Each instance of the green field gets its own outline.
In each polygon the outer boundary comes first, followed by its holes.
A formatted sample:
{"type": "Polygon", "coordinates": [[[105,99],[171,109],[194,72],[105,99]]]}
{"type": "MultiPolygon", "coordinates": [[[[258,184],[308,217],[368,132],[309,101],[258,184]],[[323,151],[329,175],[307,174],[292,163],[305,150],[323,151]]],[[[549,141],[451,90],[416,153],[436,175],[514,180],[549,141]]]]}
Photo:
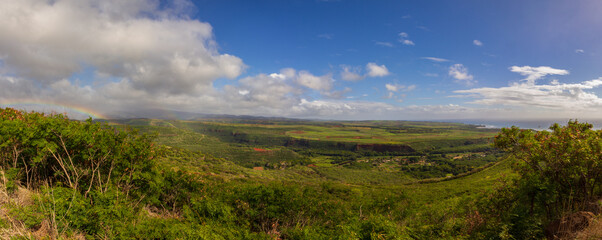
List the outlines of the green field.
{"type": "Polygon", "coordinates": [[[499,154],[490,147],[491,139],[496,132],[489,129],[481,129],[476,126],[452,123],[388,121],[338,122],[330,121],[281,121],[225,119],[206,121],[192,121],[133,119],[133,120],[112,121],[119,126],[127,125],[157,136],[156,141],[160,144],[204,153],[227,160],[246,168],[284,169],[296,166],[307,166],[313,172],[326,179],[355,184],[397,184],[415,180],[436,177],[449,177],[470,171],[496,161],[499,154]]]}

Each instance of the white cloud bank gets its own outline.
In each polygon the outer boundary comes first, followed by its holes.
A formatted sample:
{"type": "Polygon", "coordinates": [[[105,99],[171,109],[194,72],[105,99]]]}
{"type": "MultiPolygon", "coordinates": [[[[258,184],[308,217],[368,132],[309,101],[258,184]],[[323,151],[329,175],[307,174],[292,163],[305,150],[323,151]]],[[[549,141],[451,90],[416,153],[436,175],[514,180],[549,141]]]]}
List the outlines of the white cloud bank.
{"type": "Polygon", "coordinates": [[[602,106],[602,99],[592,92],[587,91],[602,86],[602,78],[595,79],[578,83],[560,83],[557,79],[548,84],[536,84],[536,81],[548,75],[566,75],[570,73],[562,69],[556,69],[545,66],[538,67],[522,66],[524,67],[511,66],[510,71],[518,73],[526,77],[523,82],[514,83],[507,87],[493,88],[478,88],[454,91],[456,93],[462,94],[462,96],[476,98],[470,103],[485,105],[500,105],[512,107],[517,107],[527,114],[529,110],[546,111],[538,117],[577,117],[581,116],[590,117],[598,115],[596,109],[602,106]]]}

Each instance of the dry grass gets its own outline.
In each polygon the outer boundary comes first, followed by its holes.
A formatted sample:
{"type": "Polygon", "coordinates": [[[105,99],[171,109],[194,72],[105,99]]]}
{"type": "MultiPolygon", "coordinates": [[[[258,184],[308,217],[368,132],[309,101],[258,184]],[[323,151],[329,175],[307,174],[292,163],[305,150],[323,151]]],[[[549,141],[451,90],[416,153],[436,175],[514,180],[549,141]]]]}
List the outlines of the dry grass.
{"type": "Polygon", "coordinates": [[[593,240],[602,239],[602,217],[598,216],[589,227],[585,229],[577,234],[576,239],[581,240],[593,240]]]}
{"type": "Polygon", "coordinates": [[[10,209],[17,207],[22,207],[34,205],[34,196],[39,193],[31,191],[26,188],[20,186],[12,193],[8,193],[6,186],[6,179],[3,172],[1,170],[0,173],[0,239],[13,239],[17,238],[22,239],[85,239],[84,234],[77,233],[69,235],[59,234],[56,233],[56,229],[50,219],[44,219],[40,225],[40,226],[35,229],[28,229],[23,222],[11,215],[10,209]]]}
{"type": "Polygon", "coordinates": [[[26,189],[19,187],[17,191],[13,194],[9,194],[7,191],[3,180],[0,184],[0,219],[3,223],[0,229],[0,239],[26,238],[28,239],[32,238],[32,234],[25,226],[23,222],[19,221],[11,216],[9,212],[9,208],[15,206],[24,206],[23,204],[32,204],[31,193],[26,189]]]}

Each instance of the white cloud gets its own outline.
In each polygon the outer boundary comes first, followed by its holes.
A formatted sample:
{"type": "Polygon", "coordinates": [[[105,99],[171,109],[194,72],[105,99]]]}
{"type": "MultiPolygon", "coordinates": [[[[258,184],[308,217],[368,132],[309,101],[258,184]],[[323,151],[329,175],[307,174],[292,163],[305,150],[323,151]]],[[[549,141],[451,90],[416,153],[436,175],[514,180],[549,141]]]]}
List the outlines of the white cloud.
{"type": "Polygon", "coordinates": [[[404,85],[387,83],[385,86],[387,90],[388,91],[393,92],[406,91],[411,91],[415,89],[416,87],[416,85],[412,85],[406,86],[404,85]]]}
{"type": "Polygon", "coordinates": [[[411,46],[415,45],[413,41],[406,39],[405,39],[401,42],[405,45],[413,45],[411,46]]]}
{"type": "MultiPolygon", "coordinates": [[[[295,103],[296,99],[303,91],[293,86],[293,79],[288,79],[282,73],[269,75],[261,74],[255,76],[243,78],[239,80],[237,85],[228,85],[224,87],[224,91],[221,95],[216,95],[217,98],[224,98],[224,102],[236,105],[235,109],[244,107],[252,109],[261,107],[268,108],[285,108],[295,103]]],[[[309,74],[307,73],[299,73],[302,74],[309,74]]]]}
{"type": "Polygon", "coordinates": [[[535,67],[527,66],[521,66],[523,67],[515,66],[511,66],[509,69],[510,71],[518,73],[523,76],[526,76],[525,81],[529,84],[534,85],[535,81],[544,77],[548,75],[565,75],[569,74],[569,71],[561,69],[557,69],[546,66],[535,67]]]}
{"type": "Polygon", "coordinates": [[[552,80],[549,84],[535,84],[536,80],[545,76],[553,74],[560,75],[567,75],[568,71],[560,69],[555,69],[548,67],[518,67],[514,66],[509,69],[527,77],[526,82],[518,83],[513,83],[506,87],[494,88],[479,88],[454,91],[464,97],[470,97],[476,99],[470,103],[476,104],[489,105],[499,105],[519,107],[519,110],[513,110],[525,114],[537,112],[538,117],[560,117],[595,116],[597,111],[593,110],[602,107],[602,98],[598,97],[595,93],[587,91],[602,86],[602,78],[595,79],[578,83],[561,83],[556,79],[552,80]]]}
{"type": "Polygon", "coordinates": [[[367,75],[371,77],[381,77],[389,75],[390,73],[385,65],[378,65],[375,63],[368,63],[366,66],[367,71],[367,75]]]}
{"type": "Polygon", "coordinates": [[[477,46],[483,46],[483,43],[479,40],[475,40],[477,39],[473,40],[473,44],[477,46]]]}
{"type": "Polygon", "coordinates": [[[164,5],[152,0],[119,1],[111,0],[99,2],[90,0],[73,1],[67,0],[45,1],[24,0],[5,2],[0,10],[0,103],[24,101],[78,106],[119,117],[153,116],[165,109],[190,112],[290,116],[303,113],[290,110],[299,105],[302,97],[313,96],[316,92],[327,98],[342,98],[351,88],[334,89],[331,74],[316,76],[307,71],[299,71],[289,68],[270,74],[260,74],[243,78],[217,89],[213,85],[216,78],[238,78],[246,67],[240,58],[220,52],[214,39],[211,25],[185,17],[186,4],[167,3],[174,8],[164,9],[164,5]],[[74,76],[84,71],[91,71],[91,79],[77,80],[74,76]]]}
{"type": "Polygon", "coordinates": [[[398,34],[400,38],[399,37],[399,42],[400,42],[405,45],[415,45],[415,43],[409,39],[409,35],[405,32],[402,32],[398,34]]]}
{"type": "Polygon", "coordinates": [[[383,77],[389,75],[390,73],[385,65],[378,65],[375,63],[368,63],[365,68],[367,73],[363,75],[360,74],[361,70],[359,67],[352,67],[344,65],[341,65],[342,70],[340,74],[342,79],[346,81],[359,81],[364,79],[367,77],[383,77]]]}
{"type": "Polygon", "coordinates": [[[285,78],[286,80],[287,76],[281,73],[273,73],[268,75],[270,76],[270,77],[284,80],[285,78]]]}
{"type": "Polygon", "coordinates": [[[398,102],[403,102],[403,100],[406,96],[406,94],[397,94],[395,93],[402,92],[408,92],[413,91],[416,87],[416,85],[410,85],[408,86],[397,84],[388,83],[384,85],[387,90],[387,95],[384,97],[387,99],[394,99],[398,102]]]}
{"type": "Polygon", "coordinates": [[[332,87],[333,80],[330,74],[325,75],[321,76],[316,76],[306,71],[300,71],[297,78],[296,82],[301,85],[309,88],[315,90],[323,91],[327,91],[331,89],[332,87]]]}
{"type": "Polygon", "coordinates": [[[431,77],[439,77],[439,74],[435,73],[425,73],[424,76],[431,77]]]}
{"type": "Polygon", "coordinates": [[[86,68],[93,68],[99,76],[107,76],[126,80],[136,89],[154,93],[185,94],[195,94],[211,87],[211,83],[218,78],[235,78],[241,74],[245,67],[241,59],[231,55],[218,53],[210,24],[180,16],[176,9],[160,9],[158,2],[150,0],[124,1],[105,1],[99,2],[90,0],[76,1],[61,0],[47,1],[21,0],[23,1],[5,1],[0,11],[0,52],[3,57],[2,72],[23,77],[40,83],[44,86],[68,78],[86,68]]]}
{"type": "Polygon", "coordinates": [[[341,73],[341,79],[347,81],[359,81],[364,79],[366,77],[359,73],[360,71],[360,69],[356,67],[357,68],[351,68],[353,67],[342,65],[344,66],[341,66],[343,69],[341,73]]]}
{"type": "Polygon", "coordinates": [[[575,53],[584,53],[586,52],[582,49],[577,49],[576,48],[575,53]]]}
{"type": "Polygon", "coordinates": [[[388,91],[393,91],[393,92],[397,91],[398,87],[396,85],[390,84],[386,84],[385,86],[388,91]]]}
{"type": "Polygon", "coordinates": [[[381,46],[390,47],[394,47],[394,45],[392,43],[388,42],[382,42],[376,41],[375,44],[381,46]]]}
{"type": "Polygon", "coordinates": [[[448,74],[455,79],[455,82],[469,86],[474,84],[476,81],[473,80],[473,76],[468,73],[468,69],[461,64],[455,64],[451,66],[450,65],[448,74]]]}
{"type": "Polygon", "coordinates": [[[436,62],[446,62],[450,61],[448,59],[433,57],[422,57],[422,59],[430,60],[436,62]]]}
{"type": "MultiPolygon", "coordinates": [[[[433,105],[400,107],[380,102],[341,100],[332,99],[312,100],[303,96],[303,90],[295,86],[296,73],[292,78],[280,78],[279,74],[286,75],[291,73],[294,69],[284,69],[276,74],[261,74],[241,79],[236,85],[225,85],[222,91],[209,91],[204,94],[196,96],[176,95],[163,95],[159,96],[140,90],[134,89],[129,81],[115,82],[96,89],[86,86],[75,85],[68,81],[59,81],[48,88],[36,88],[32,82],[21,78],[13,78],[9,80],[4,76],[0,76],[0,96],[9,98],[22,99],[30,99],[35,102],[43,102],[60,104],[68,102],[72,105],[82,106],[117,117],[153,117],[170,110],[222,114],[296,117],[305,118],[364,120],[368,119],[411,120],[463,118],[474,118],[481,114],[495,111],[488,109],[477,109],[454,105],[433,105]]],[[[58,112],[64,112],[64,109],[52,109],[58,112]]],[[[40,110],[45,111],[50,109],[43,106],[40,110]]],[[[336,91],[331,98],[338,98],[336,91]]],[[[337,92],[349,92],[348,88],[337,92]]],[[[413,87],[406,87],[402,89],[409,90],[413,87]]]]}

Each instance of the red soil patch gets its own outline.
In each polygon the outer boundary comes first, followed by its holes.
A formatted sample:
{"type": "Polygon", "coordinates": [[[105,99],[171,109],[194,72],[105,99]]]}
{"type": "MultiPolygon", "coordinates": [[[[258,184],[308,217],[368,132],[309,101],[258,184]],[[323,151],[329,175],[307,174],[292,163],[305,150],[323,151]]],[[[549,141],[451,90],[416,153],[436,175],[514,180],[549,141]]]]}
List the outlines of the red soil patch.
{"type": "Polygon", "coordinates": [[[261,171],[265,169],[262,167],[253,167],[253,170],[260,170],[261,171]]]}
{"type": "Polygon", "coordinates": [[[361,136],[352,136],[354,137],[346,136],[326,136],[327,139],[332,138],[346,138],[357,139],[361,139],[361,136]]]}
{"type": "Polygon", "coordinates": [[[318,167],[314,164],[308,164],[310,165],[306,165],[309,167],[318,167]]]}

